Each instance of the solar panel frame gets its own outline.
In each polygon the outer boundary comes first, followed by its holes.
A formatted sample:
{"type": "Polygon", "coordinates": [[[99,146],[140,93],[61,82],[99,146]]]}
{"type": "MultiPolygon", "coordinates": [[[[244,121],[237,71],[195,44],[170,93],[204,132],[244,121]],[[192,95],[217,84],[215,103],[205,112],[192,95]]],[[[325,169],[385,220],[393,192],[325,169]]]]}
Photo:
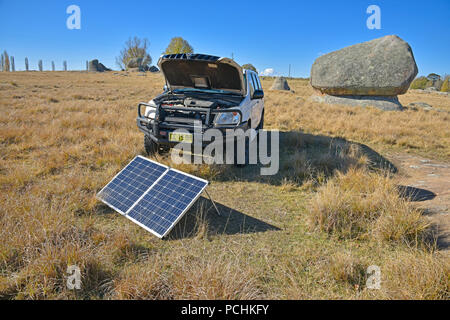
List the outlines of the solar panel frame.
{"type": "MultiPolygon", "coordinates": [[[[156,181],[157,181],[169,171],[169,167],[152,160],[146,158],[140,155],[139,155],[135,157],[128,163],[128,164],[113,177],[108,184],[103,187],[97,194],[96,197],[105,204],[107,205],[116,211],[125,216],[126,216],[127,213],[136,203],[142,196],[138,198],[138,200],[134,202],[134,204],[125,212],[114,205],[110,203],[109,203],[104,199],[99,196],[99,195],[103,193],[105,189],[107,189],[116,179],[122,173],[138,158],[142,159],[142,160],[150,162],[154,164],[165,168],[166,169],[161,175],[146,191],[154,185],[156,181]]],[[[146,193],[145,191],[144,194],[146,193]]]]}
{"type": "MultiPolygon", "coordinates": [[[[162,238],[167,235],[198,199],[208,185],[210,183],[206,180],[167,166],[139,155],[132,160],[110,180],[111,181],[97,193],[97,198],[101,201],[133,222],[159,238],[162,238]],[[200,182],[204,185],[196,192],[195,197],[192,197],[189,203],[185,205],[182,211],[165,231],[162,235],[148,226],[133,218],[129,214],[142,200],[146,195],[150,193],[157,184],[161,180],[171,171],[190,178],[200,182]],[[153,163],[166,169],[143,193],[125,212],[102,198],[99,195],[113,183],[119,175],[131,165],[137,158],[153,163]]],[[[159,217],[164,218],[160,214],[159,217]]]]}
{"type": "Polygon", "coordinates": [[[164,173],[157,182],[150,187],[147,191],[127,212],[126,218],[127,218],[159,238],[163,238],[165,236],[170,233],[173,228],[182,218],[186,213],[198,199],[201,195],[209,183],[207,180],[200,178],[173,168],[169,168],[169,170],[164,173]],[[158,181],[159,181],[166,175],[171,171],[173,171],[185,176],[187,176],[193,179],[204,183],[203,187],[197,192],[196,196],[192,198],[189,204],[185,206],[184,210],[180,213],[171,225],[166,230],[163,234],[161,234],[142,223],[132,217],[128,215],[129,211],[130,213],[134,207],[138,205],[145,196],[147,194],[156,186],[158,181]]]}

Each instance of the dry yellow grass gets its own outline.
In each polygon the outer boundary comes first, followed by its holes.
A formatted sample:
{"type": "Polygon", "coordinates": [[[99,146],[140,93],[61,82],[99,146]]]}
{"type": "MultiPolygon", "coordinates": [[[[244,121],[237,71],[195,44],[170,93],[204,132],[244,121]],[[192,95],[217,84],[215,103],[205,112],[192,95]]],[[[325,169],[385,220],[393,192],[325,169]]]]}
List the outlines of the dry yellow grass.
{"type": "MultiPolygon", "coordinates": [[[[448,113],[417,111],[386,113],[377,110],[326,106],[305,102],[312,90],[303,79],[289,81],[295,93],[266,91],[266,127],[279,128],[282,145],[280,173],[272,177],[260,177],[258,168],[237,169],[224,166],[180,166],[184,170],[211,179],[210,193],[218,203],[223,215],[218,218],[208,202],[202,199],[179,224],[165,242],[159,240],[97,201],[95,195],[135,154],[143,154],[143,138],[135,123],[137,101],[147,101],[161,91],[164,82],[160,75],[149,74],[145,77],[122,73],[91,74],[74,72],[19,72],[0,74],[0,297],[16,299],[62,298],[155,299],[351,298],[448,298],[449,261],[439,251],[423,248],[411,249],[403,240],[408,231],[393,229],[391,221],[405,216],[389,209],[374,227],[367,229],[373,237],[343,239],[319,230],[311,232],[307,222],[311,216],[306,203],[336,178],[337,171],[362,170],[384,166],[373,159],[359,143],[368,144],[379,152],[393,148],[446,158],[450,155],[448,113]],[[366,267],[375,264],[382,269],[382,289],[374,290],[365,289],[366,267]],[[79,265],[82,275],[82,290],[67,290],[67,265],[79,265]]],[[[408,94],[400,98],[403,102],[422,100],[444,110],[450,110],[449,99],[440,96],[408,94]]],[[[269,89],[271,80],[263,80],[263,86],[269,89]]],[[[382,203],[377,197],[369,207],[382,203]]],[[[398,206],[407,205],[399,199],[398,206]]]]}
{"type": "Polygon", "coordinates": [[[364,170],[357,170],[352,168],[346,174],[338,173],[336,177],[328,181],[325,185],[321,186],[311,201],[309,207],[311,225],[329,233],[334,233],[343,238],[365,238],[370,237],[375,240],[397,242],[403,242],[409,245],[417,246],[422,243],[429,224],[418,210],[410,203],[401,198],[394,183],[389,176],[385,176],[364,170]]]}
{"type": "MultiPolygon", "coordinates": [[[[314,93],[307,80],[290,80],[289,85],[296,93],[266,91],[266,115],[275,115],[266,119],[266,126],[283,130],[300,130],[314,134],[322,134],[331,137],[340,137],[367,144],[381,151],[393,149],[424,154],[439,158],[450,159],[450,132],[448,124],[450,119],[450,97],[433,94],[408,93],[399,97],[400,102],[405,106],[411,102],[422,101],[447,112],[417,110],[408,110],[401,112],[386,112],[373,108],[360,108],[328,105],[309,102],[308,98],[314,93]]],[[[270,88],[271,80],[263,80],[263,88],[270,88]]]]}

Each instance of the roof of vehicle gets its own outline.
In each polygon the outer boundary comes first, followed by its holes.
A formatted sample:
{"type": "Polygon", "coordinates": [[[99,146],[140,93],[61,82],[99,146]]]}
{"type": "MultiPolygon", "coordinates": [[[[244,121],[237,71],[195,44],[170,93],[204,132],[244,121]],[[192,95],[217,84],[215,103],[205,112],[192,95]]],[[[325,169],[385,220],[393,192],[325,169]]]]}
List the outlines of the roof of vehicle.
{"type": "Polygon", "coordinates": [[[240,65],[233,60],[229,58],[203,54],[196,54],[182,53],[180,54],[169,54],[163,55],[159,58],[158,65],[164,75],[167,84],[170,89],[197,88],[215,89],[229,91],[245,95],[245,87],[244,83],[243,70],[240,65]]]}

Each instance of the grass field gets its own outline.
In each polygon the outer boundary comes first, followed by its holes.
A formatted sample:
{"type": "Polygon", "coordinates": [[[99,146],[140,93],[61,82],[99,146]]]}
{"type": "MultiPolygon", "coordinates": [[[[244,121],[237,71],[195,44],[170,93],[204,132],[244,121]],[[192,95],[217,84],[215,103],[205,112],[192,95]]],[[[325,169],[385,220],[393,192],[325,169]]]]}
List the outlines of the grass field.
{"type": "MultiPolygon", "coordinates": [[[[295,92],[270,92],[271,79],[262,80],[266,95],[265,128],[280,129],[281,159],[280,173],[271,177],[260,177],[258,167],[235,168],[230,166],[184,165],[178,168],[211,180],[209,191],[219,206],[222,216],[216,216],[210,202],[202,197],[165,240],[158,239],[96,200],[95,195],[113,176],[137,154],[144,155],[143,136],[136,127],[136,104],[141,101],[147,101],[161,91],[164,81],[158,73],[140,76],[136,73],[18,72],[0,74],[0,297],[11,299],[67,298],[72,299],[366,299],[450,299],[450,261],[448,255],[436,249],[427,219],[414,205],[400,197],[396,191],[397,175],[388,170],[383,155],[391,151],[418,154],[446,161],[450,158],[449,98],[437,95],[409,93],[400,97],[400,102],[424,101],[444,111],[407,110],[403,112],[384,112],[374,109],[320,105],[306,100],[314,92],[306,80],[292,80],[288,83],[295,92]],[[68,265],[78,265],[82,274],[81,290],[69,290],[66,286],[68,265]],[[367,268],[372,265],[380,266],[382,287],[378,290],[366,288],[367,268]]],[[[161,157],[155,160],[170,163],[170,159],[161,157]]]]}

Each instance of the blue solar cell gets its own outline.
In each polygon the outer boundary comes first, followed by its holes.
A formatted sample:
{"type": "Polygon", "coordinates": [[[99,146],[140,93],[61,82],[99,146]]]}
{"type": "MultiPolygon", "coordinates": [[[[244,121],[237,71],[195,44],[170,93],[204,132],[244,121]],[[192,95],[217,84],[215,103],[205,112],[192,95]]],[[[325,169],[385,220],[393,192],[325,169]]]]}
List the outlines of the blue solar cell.
{"type": "Polygon", "coordinates": [[[136,202],[167,169],[168,168],[139,156],[134,159],[107,185],[98,193],[97,197],[115,209],[123,214],[125,214],[136,202]]]}
{"type": "Polygon", "coordinates": [[[192,176],[138,156],[134,159],[105,186],[97,195],[99,199],[156,235],[162,237],[166,235],[200,195],[209,182],[192,176]]]}
{"type": "Polygon", "coordinates": [[[209,182],[185,174],[176,170],[170,169],[139,201],[126,215],[161,237],[165,236],[199,196],[209,182]]]}

